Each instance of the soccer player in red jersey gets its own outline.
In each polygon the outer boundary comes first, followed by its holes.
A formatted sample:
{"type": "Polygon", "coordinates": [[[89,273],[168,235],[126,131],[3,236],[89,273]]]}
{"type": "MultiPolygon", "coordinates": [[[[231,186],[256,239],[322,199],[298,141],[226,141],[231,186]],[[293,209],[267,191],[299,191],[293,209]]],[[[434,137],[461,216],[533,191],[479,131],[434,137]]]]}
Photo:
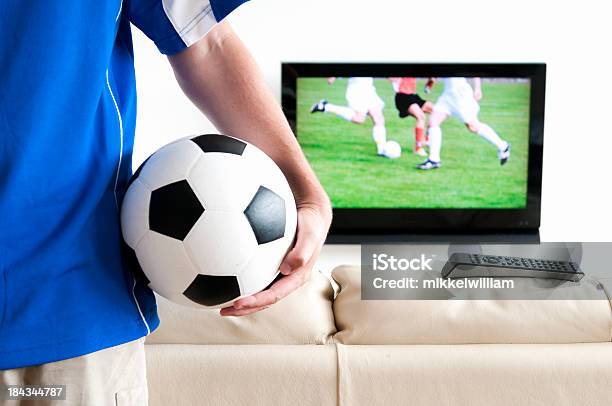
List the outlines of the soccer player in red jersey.
{"type": "Polygon", "coordinates": [[[415,77],[391,77],[390,80],[396,93],[395,98],[395,104],[400,118],[404,118],[408,116],[414,117],[416,121],[415,130],[415,142],[414,153],[420,156],[428,156],[424,148],[426,144],[425,127],[425,114],[433,112],[433,104],[421,98],[416,92],[417,80],[415,77]]]}

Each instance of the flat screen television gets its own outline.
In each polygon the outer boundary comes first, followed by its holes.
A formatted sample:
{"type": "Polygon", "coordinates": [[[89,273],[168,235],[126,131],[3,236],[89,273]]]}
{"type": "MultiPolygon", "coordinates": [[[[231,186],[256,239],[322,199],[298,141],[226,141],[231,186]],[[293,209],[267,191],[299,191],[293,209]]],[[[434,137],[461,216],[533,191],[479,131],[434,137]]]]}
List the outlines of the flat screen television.
{"type": "Polygon", "coordinates": [[[404,237],[471,235],[480,238],[485,235],[521,236],[516,241],[525,241],[524,236],[537,236],[540,223],[540,208],[546,64],[474,64],[282,63],[282,106],[304,152],[331,199],[334,212],[330,241],[394,240],[404,237]]]}

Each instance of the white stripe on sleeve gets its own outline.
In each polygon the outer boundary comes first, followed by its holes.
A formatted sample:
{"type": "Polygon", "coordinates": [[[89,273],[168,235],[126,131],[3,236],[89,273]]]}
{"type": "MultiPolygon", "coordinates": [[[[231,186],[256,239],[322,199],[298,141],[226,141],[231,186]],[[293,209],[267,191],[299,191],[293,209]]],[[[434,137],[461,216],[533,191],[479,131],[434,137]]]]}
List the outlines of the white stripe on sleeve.
{"type": "Polygon", "coordinates": [[[217,22],[214,15],[211,4],[208,0],[163,0],[163,7],[167,16],[177,33],[188,47],[202,38],[214,27],[217,22]]]}

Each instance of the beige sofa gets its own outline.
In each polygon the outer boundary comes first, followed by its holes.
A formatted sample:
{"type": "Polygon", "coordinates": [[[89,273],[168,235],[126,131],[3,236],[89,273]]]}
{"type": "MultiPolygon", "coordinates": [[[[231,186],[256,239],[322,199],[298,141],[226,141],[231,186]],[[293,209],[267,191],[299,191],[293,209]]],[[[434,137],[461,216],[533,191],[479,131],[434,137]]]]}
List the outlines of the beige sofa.
{"type": "Polygon", "coordinates": [[[184,308],[159,298],[159,310],[163,325],[146,340],[151,405],[486,405],[612,405],[612,305],[603,289],[600,300],[528,301],[476,300],[436,301],[361,301],[360,296],[360,273],[358,268],[345,266],[332,271],[333,281],[314,271],[309,282],[292,295],[266,311],[242,318],[221,318],[216,311],[184,308]]]}

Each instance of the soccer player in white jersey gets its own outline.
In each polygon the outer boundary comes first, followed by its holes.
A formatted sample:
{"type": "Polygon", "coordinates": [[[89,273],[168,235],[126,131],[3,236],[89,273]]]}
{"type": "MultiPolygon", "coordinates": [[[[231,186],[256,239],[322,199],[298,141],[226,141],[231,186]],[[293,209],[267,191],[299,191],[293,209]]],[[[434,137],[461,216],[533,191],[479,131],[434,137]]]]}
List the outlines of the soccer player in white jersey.
{"type": "MultiPolygon", "coordinates": [[[[348,121],[358,124],[364,124],[369,114],[373,123],[372,136],[377,148],[378,155],[384,155],[384,149],[386,142],[386,132],[385,121],[383,113],[384,103],[382,99],[377,94],[372,77],[349,77],[345,97],[349,106],[342,106],[333,104],[324,99],[313,105],[310,111],[313,113],[322,112],[334,114],[348,121]]],[[[333,85],[337,77],[329,77],[327,80],[329,85],[333,85]]]]}
{"type": "MultiPolygon", "coordinates": [[[[427,160],[416,167],[424,171],[441,167],[441,160],[442,132],[440,126],[450,115],[462,121],[471,132],[479,135],[497,148],[500,164],[505,165],[510,155],[510,144],[504,140],[487,124],[480,122],[478,115],[480,107],[479,102],[482,97],[481,82],[480,78],[473,78],[473,89],[465,77],[451,77],[443,79],[444,85],[444,90],[434,107],[429,119],[428,129],[429,143],[429,156],[427,160]]],[[[428,87],[433,83],[433,79],[429,80],[428,87]]]]}

